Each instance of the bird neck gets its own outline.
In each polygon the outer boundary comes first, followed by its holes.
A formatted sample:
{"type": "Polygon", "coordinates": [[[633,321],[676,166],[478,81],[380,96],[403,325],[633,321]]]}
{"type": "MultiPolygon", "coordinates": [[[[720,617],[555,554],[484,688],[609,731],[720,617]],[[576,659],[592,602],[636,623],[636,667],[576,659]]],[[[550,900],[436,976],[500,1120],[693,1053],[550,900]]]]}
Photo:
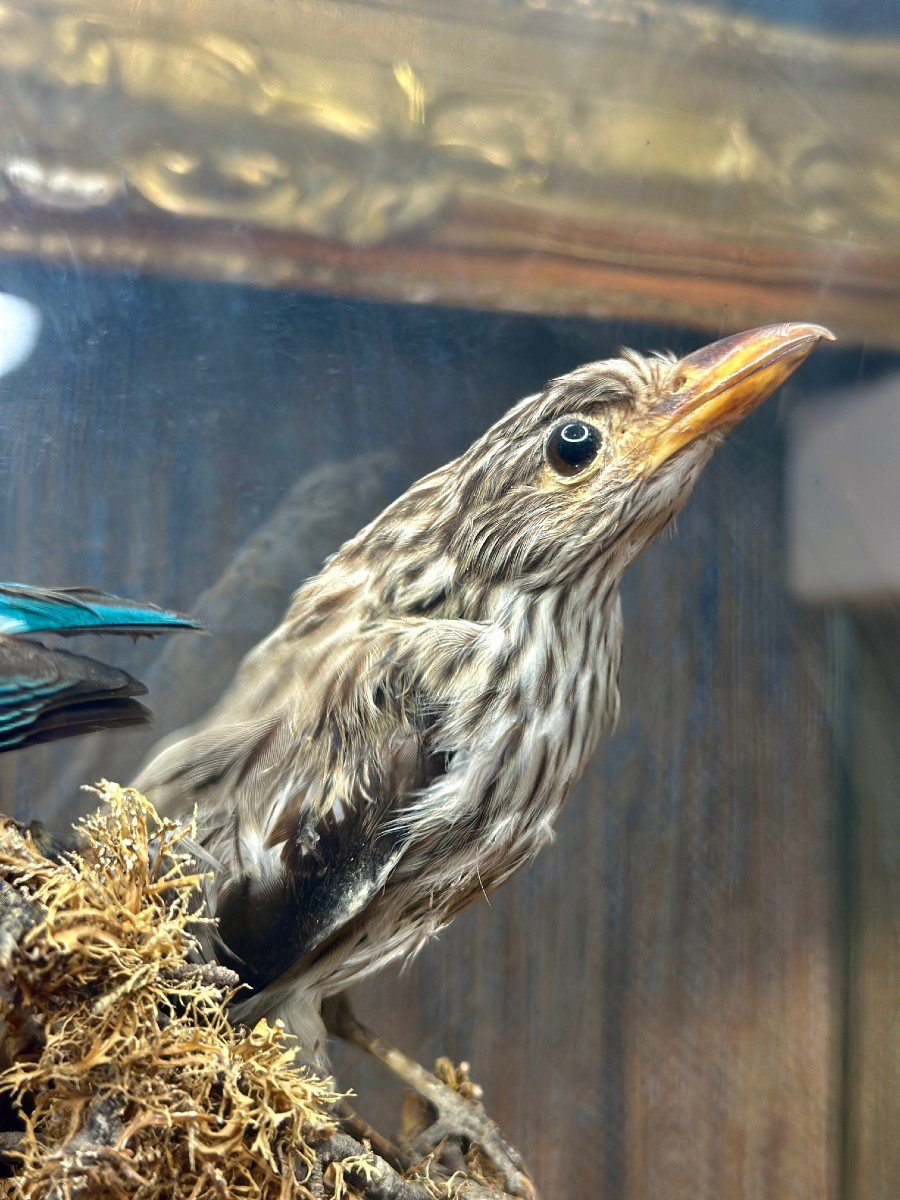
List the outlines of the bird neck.
{"type": "Polygon", "coordinates": [[[568,585],[533,593],[520,592],[497,596],[489,619],[504,630],[507,656],[512,648],[518,656],[515,671],[525,709],[550,721],[570,722],[573,737],[584,744],[584,756],[590,753],[600,736],[610,731],[618,712],[618,684],[622,627],[618,580],[590,578],[568,585]]]}
{"type": "Polygon", "coordinates": [[[556,816],[583,771],[599,739],[613,729],[618,710],[618,677],[621,642],[621,618],[617,584],[613,582],[595,592],[573,588],[534,592],[496,589],[483,621],[492,631],[490,656],[480,661],[476,674],[461,672],[451,681],[439,744],[454,752],[451,769],[412,805],[403,810],[399,824],[410,843],[420,842],[439,849],[447,874],[459,880],[459,891],[474,898],[498,885],[514,868],[534,856],[551,835],[556,816]]]}

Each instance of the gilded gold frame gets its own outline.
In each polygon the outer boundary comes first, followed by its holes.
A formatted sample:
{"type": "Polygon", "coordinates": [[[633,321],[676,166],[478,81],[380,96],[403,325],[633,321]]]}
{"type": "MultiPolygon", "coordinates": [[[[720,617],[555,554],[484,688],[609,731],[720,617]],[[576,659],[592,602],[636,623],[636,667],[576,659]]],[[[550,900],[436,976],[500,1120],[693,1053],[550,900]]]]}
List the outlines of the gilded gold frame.
{"type": "Polygon", "coordinates": [[[823,321],[845,338],[896,347],[900,340],[900,42],[847,39],[730,17],[714,9],[645,0],[382,0],[294,0],[290,3],[82,0],[0,1],[0,252],[411,301],[692,323],[715,331],[783,317],[823,321]]]}

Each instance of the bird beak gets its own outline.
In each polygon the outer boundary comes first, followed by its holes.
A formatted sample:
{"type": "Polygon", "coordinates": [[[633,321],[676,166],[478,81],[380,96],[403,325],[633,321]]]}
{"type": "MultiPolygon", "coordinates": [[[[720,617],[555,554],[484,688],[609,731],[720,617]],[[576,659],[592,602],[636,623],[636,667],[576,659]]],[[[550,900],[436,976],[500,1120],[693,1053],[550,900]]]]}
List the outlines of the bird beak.
{"type": "Polygon", "coordinates": [[[807,357],[820,339],[836,340],[827,328],[811,324],[793,323],[765,326],[719,340],[683,358],[676,365],[666,390],[650,410],[651,430],[642,440],[641,459],[648,472],[659,467],[680,449],[703,435],[730,430],[775,390],[807,357]]]}

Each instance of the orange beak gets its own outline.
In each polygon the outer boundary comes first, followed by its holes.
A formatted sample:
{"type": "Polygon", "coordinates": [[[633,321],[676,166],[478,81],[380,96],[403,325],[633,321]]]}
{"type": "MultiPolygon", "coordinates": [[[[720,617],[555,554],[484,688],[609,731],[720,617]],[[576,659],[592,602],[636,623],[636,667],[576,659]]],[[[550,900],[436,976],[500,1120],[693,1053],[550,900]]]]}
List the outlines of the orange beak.
{"type": "Polygon", "coordinates": [[[642,465],[649,472],[659,467],[680,449],[701,436],[717,431],[728,432],[776,389],[807,357],[820,339],[835,340],[834,335],[823,326],[795,323],[762,327],[719,340],[683,358],[674,368],[669,385],[650,412],[651,427],[641,452],[642,465]]]}

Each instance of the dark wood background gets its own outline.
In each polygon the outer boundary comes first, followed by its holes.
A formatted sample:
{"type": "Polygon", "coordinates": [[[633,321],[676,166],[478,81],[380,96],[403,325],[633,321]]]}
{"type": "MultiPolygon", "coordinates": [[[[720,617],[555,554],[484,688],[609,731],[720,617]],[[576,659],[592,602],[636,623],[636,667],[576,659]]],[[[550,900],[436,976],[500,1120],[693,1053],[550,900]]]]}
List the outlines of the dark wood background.
{"type": "MultiPolygon", "coordinates": [[[[622,720],[563,815],[554,845],[487,904],[472,909],[404,971],[380,976],[356,995],[360,1014],[423,1061],[442,1053],[469,1060],[493,1114],[527,1155],[548,1200],[889,1200],[900,1192],[890,1113],[897,1110],[897,1076],[888,1056],[896,1046],[897,920],[897,618],[803,611],[783,584],[782,412],[793,396],[866,377],[888,363],[853,350],[820,355],[725,447],[706,473],[675,537],[653,547],[632,570],[625,589],[626,633],[622,720]]],[[[87,582],[200,612],[221,635],[176,647],[106,643],[102,652],[152,681],[158,734],[203,710],[246,647],[270,626],[298,579],[411,479],[455,454],[509,403],[579,363],[627,345],[681,350],[697,344],[697,335],[639,327],[383,305],[20,264],[0,264],[0,288],[33,297],[45,316],[39,351],[24,369],[0,382],[1,575],[42,584],[87,582]]],[[[90,802],[73,785],[106,774],[126,780],[149,744],[141,733],[11,755],[0,766],[2,807],[59,823],[90,802]]],[[[340,1082],[359,1091],[362,1110],[389,1124],[388,1096],[374,1068],[339,1053],[340,1082]]]]}

